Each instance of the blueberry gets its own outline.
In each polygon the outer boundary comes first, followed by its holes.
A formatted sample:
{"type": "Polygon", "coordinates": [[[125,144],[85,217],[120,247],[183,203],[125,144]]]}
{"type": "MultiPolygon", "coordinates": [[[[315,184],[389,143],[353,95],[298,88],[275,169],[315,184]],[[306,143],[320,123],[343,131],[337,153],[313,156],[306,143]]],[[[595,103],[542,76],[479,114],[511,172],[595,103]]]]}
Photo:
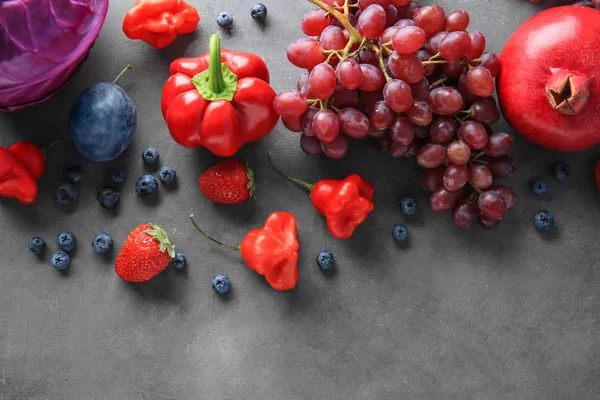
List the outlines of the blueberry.
{"type": "Polygon", "coordinates": [[[159,169],[158,174],[158,179],[163,183],[167,185],[171,184],[175,181],[176,177],[176,172],[172,167],[168,166],[164,166],[159,169]]]}
{"type": "Polygon", "coordinates": [[[541,179],[538,179],[532,182],[532,191],[535,195],[539,196],[548,192],[549,189],[548,184],[545,180],[541,179]]]}
{"type": "Polygon", "coordinates": [[[408,216],[415,215],[417,211],[418,205],[417,200],[412,197],[408,196],[403,198],[399,201],[399,205],[400,205],[403,213],[408,216]]]}
{"type": "Polygon", "coordinates": [[[117,167],[119,168],[112,168],[109,172],[109,178],[112,183],[117,184],[122,184],[125,180],[127,176],[126,170],[123,168],[117,167]]]}
{"type": "Polygon", "coordinates": [[[335,265],[335,260],[334,256],[331,252],[327,251],[322,251],[317,255],[316,260],[317,264],[321,269],[324,272],[330,272],[334,269],[335,265]]]}
{"type": "Polygon", "coordinates": [[[230,290],[231,286],[231,281],[229,277],[225,275],[221,274],[218,274],[213,277],[212,282],[212,287],[216,292],[220,294],[224,294],[228,292],[230,290]]]}
{"type": "Polygon", "coordinates": [[[149,165],[153,165],[157,163],[159,159],[160,155],[159,151],[156,147],[152,146],[150,146],[143,150],[142,155],[142,159],[145,164],[149,165]]]}
{"type": "Polygon", "coordinates": [[[233,23],[233,16],[228,12],[227,11],[219,13],[216,19],[217,23],[220,27],[227,28],[231,27],[233,23]]]}
{"type": "Polygon", "coordinates": [[[150,197],[156,194],[158,190],[158,181],[151,175],[144,175],[137,180],[136,185],[136,189],[137,193],[144,197],[150,197]]]}
{"type": "Polygon", "coordinates": [[[69,266],[70,260],[70,259],[69,255],[61,251],[57,251],[52,255],[51,260],[52,266],[57,269],[61,270],[65,269],[69,266]]]}
{"type": "Polygon", "coordinates": [[[105,187],[99,190],[97,194],[97,200],[101,206],[107,209],[113,209],[117,206],[120,201],[120,193],[118,189],[108,186],[110,187],[105,187]]]}
{"type": "Polygon", "coordinates": [[[554,226],[554,218],[553,214],[549,211],[545,210],[541,210],[534,215],[534,225],[538,231],[550,231],[554,226]]]}
{"type": "Polygon", "coordinates": [[[69,113],[69,136],[77,150],[88,160],[94,162],[105,162],[115,159],[127,149],[135,135],[137,119],[136,110],[133,101],[121,87],[115,84],[107,82],[101,82],[82,92],[75,100],[69,113]]]}
{"type": "Polygon", "coordinates": [[[38,255],[42,254],[45,250],[46,248],[46,244],[43,238],[39,237],[34,237],[28,240],[28,247],[33,253],[38,255]]]}
{"type": "Polygon", "coordinates": [[[265,5],[260,3],[255,3],[252,7],[250,12],[253,19],[258,20],[260,21],[265,19],[267,16],[267,9],[265,5]]]}
{"type": "Polygon", "coordinates": [[[75,184],[81,181],[82,175],[82,170],[80,166],[78,165],[73,165],[69,167],[65,170],[68,181],[72,184],[75,184]]]}
{"type": "Polygon", "coordinates": [[[78,198],[78,191],[77,187],[76,187],[71,184],[67,183],[62,183],[64,184],[59,185],[55,193],[55,200],[58,204],[65,205],[70,205],[76,202],[78,198]]]}
{"type": "Polygon", "coordinates": [[[71,251],[75,249],[77,242],[76,238],[72,232],[66,231],[65,232],[61,232],[57,237],[56,241],[57,245],[61,250],[66,251],[71,251]]]}
{"type": "Polygon", "coordinates": [[[176,253],[174,258],[173,261],[174,267],[180,269],[185,267],[187,263],[187,260],[184,254],[182,253],[176,253]]]}
{"type": "Polygon", "coordinates": [[[392,234],[393,238],[397,241],[406,241],[408,238],[408,230],[406,226],[402,224],[399,224],[394,226],[392,230],[392,234]]]}
{"type": "Polygon", "coordinates": [[[99,254],[103,254],[107,253],[112,250],[113,246],[113,239],[106,233],[102,232],[95,235],[92,239],[91,244],[93,249],[95,253],[99,254]]]}
{"type": "Polygon", "coordinates": [[[571,168],[568,164],[564,163],[559,163],[554,166],[554,173],[557,179],[561,181],[567,180],[569,176],[570,178],[571,172],[571,168]]]}

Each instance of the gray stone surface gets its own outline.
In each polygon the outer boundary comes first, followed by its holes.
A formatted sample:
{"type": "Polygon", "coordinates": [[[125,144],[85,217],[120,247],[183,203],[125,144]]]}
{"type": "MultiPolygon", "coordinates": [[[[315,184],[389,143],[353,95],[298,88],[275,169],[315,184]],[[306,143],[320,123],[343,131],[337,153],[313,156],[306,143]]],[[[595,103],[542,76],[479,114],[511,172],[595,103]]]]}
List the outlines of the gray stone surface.
{"type": "MultiPolygon", "coordinates": [[[[312,6],[306,1],[265,0],[270,12],[265,28],[253,22],[248,12],[253,0],[193,1],[203,15],[199,29],[162,52],[126,38],[120,30],[122,17],[133,1],[113,0],[108,19],[86,65],[70,85],[51,101],[24,112],[0,116],[0,145],[7,146],[20,139],[31,139],[41,144],[64,134],[70,104],[81,90],[99,81],[110,80],[128,62],[136,66],[121,82],[139,108],[137,139],[123,157],[109,165],[82,164],[85,170],[80,201],[70,210],[53,204],[52,190],[62,179],[62,169],[80,158],[67,145],[51,150],[38,202],[29,208],[0,198],[0,400],[49,399],[461,399],[596,399],[600,397],[600,254],[597,244],[600,203],[591,170],[599,152],[595,149],[575,154],[557,154],[517,139],[514,155],[518,170],[511,182],[519,192],[519,202],[496,232],[488,232],[476,227],[460,232],[451,227],[449,214],[439,215],[428,209],[428,195],[420,186],[415,160],[395,160],[368,146],[355,144],[343,162],[310,157],[300,151],[296,135],[279,126],[266,140],[245,147],[237,157],[252,162],[258,177],[258,201],[235,207],[213,205],[200,194],[196,182],[201,172],[217,160],[208,151],[183,149],[170,139],[159,109],[161,89],[173,59],[205,52],[209,35],[219,30],[214,19],[219,10],[231,10],[235,19],[235,30],[222,38],[225,47],[257,52],[268,61],[276,90],[294,87],[298,70],[287,62],[284,49],[300,34],[300,17],[312,6]],[[214,245],[194,231],[187,218],[192,211],[207,230],[229,244],[239,243],[247,231],[262,224],[270,211],[292,211],[299,219],[301,277],[297,288],[284,294],[271,290],[263,279],[246,268],[239,255],[214,245]],[[376,210],[350,241],[333,240],[302,190],[279,178],[265,163],[268,150],[289,173],[309,181],[357,172],[376,183],[376,210]],[[133,227],[150,220],[162,225],[191,262],[183,274],[170,268],[147,284],[129,284],[117,278],[112,267],[115,253],[106,258],[93,254],[88,241],[98,231],[110,232],[119,247],[133,227]],[[162,163],[177,169],[180,183],[173,191],[162,188],[157,202],[143,202],[134,192],[135,179],[145,172],[139,153],[148,144],[160,147],[162,163]],[[73,230],[80,240],[70,269],[64,274],[51,268],[48,254],[38,259],[25,249],[29,236],[42,235],[55,250],[54,237],[63,229],[73,230]],[[129,173],[118,212],[105,212],[95,201],[96,192],[107,180],[108,167],[125,165],[129,173]],[[532,214],[543,207],[554,211],[559,229],[540,236],[532,226],[532,214]],[[327,279],[315,265],[314,258],[322,248],[335,252],[339,273],[327,279]],[[221,299],[209,286],[214,273],[228,273],[234,283],[231,296],[221,299]],[[395,202],[407,193],[417,197],[421,207],[415,218],[404,218],[395,202]],[[573,169],[573,177],[562,184],[551,177],[548,169],[555,161],[568,161],[573,169]],[[408,246],[397,246],[389,236],[393,223],[406,222],[412,235],[408,246]],[[528,183],[536,176],[550,180],[550,194],[539,199],[529,192],[528,183]]],[[[463,8],[472,14],[472,29],[486,33],[490,49],[498,52],[518,24],[543,7],[519,0],[440,0],[447,9],[463,8]]]]}

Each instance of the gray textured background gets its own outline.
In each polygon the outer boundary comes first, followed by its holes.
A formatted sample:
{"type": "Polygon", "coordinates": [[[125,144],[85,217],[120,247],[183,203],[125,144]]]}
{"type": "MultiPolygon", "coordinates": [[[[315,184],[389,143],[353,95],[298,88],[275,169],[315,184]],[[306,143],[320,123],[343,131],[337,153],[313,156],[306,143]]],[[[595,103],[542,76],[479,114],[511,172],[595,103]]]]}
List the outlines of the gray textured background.
{"type": "MultiPolygon", "coordinates": [[[[514,155],[518,171],[511,181],[519,193],[518,203],[497,231],[488,232],[476,227],[460,232],[451,226],[449,213],[440,215],[428,210],[428,194],[419,186],[415,160],[395,160],[366,145],[354,145],[343,162],[307,156],[300,151],[296,135],[279,126],[266,140],[245,147],[237,156],[253,163],[259,184],[258,201],[235,207],[213,205],[201,195],[195,182],[202,171],[217,160],[208,151],[182,149],[169,138],[159,107],[161,89],[173,58],[198,55],[207,49],[208,36],[218,30],[214,18],[221,9],[233,12],[236,30],[221,39],[226,47],[257,52],[268,61],[276,91],[293,87],[299,71],[286,61],[285,48],[300,35],[300,18],[312,6],[306,1],[264,0],[269,8],[268,24],[262,29],[248,14],[253,0],[191,1],[203,15],[198,31],[160,52],[141,42],[128,40],[120,30],[121,20],[133,1],[112,1],[106,24],[86,65],[67,88],[47,103],[23,112],[0,116],[0,145],[7,146],[22,138],[42,143],[65,134],[66,119],[72,99],[83,89],[101,80],[111,80],[127,62],[137,67],[120,81],[139,107],[137,140],[117,162],[103,165],[82,164],[85,170],[80,200],[72,210],[60,207],[51,200],[54,187],[62,180],[62,169],[79,158],[67,145],[51,151],[37,204],[29,208],[0,198],[1,261],[0,294],[0,399],[449,399],[597,399],[600,395],[600,253],[597,246],[599,200],[591,172],[598,150],[572,154],[554,153],[517,139],[514,155]],[[263,279],[246,268],[238,255],[213,245],[194,231],[187,218],[192,211],[211,234],[237,245],[249,229],[262,225],[270,211],[292,211],[299,219],[301,276],[297,288],[285,294],[271,290],[263,279]],[[308,181],[358,172],[376,184],[376,210],[350,241],[333,240],[303,191],[277,177],[265,163],[269,149],[282,168],[308,181]],[[106,259],[93,254],[88,241],[98,231],[110,232],[119,248],[131,229],[149,219],[162,225],[191,262],[184,274],[170,268],[150,282],[135,285],[119,280],[111,268],[115,253],[106,259]],[[146,171],[140,159],[141,149],[150,144],[160,147],[162,164],[172,165],[180,175],[178,188],[162,191],[154,203],[143,202],[134,192],[135,179],[146,171]],[[53,252],[56,233],[73,229],[80,243],[67,274],[51,268],[48,253],[40,260],[26,250],[27,239],[35,234],[45,237],[53,252]],[[109,165],[127,166],[129,174],[117,212],[104,211],[95,201],[96,190],[104,184],[109,165]],[[559,229],[544,236],[533,229],[532,214],[542,207],[554,211],[559,229]],[[315,265],[314,258],[322,248],[335,252],[339,273],[327,279],[315,265]],[[222,299],[209,288],[213,273],[229,274],[234,285],[231,295],[222,299]],[[405,220],[395,202],[407,193],[417,197],[421,205],[417,216],[405,220]],[[559,160],[572,164],[573,177],[562,184],[551,177],[548,169],[559,160]],[[407,223],[411,236],[408,246],[397,246],[389,235],[393,223],[407,223]],[[527,188],[533,177],[547,177],[552,187],[547,197],[535,198],[527,188]]],[[[465,8],[472,15],[471,29],[485,32],[491,50],[499,52],[512,31],[529,16],[542,8],[520,0],[439,1],[447,9],[465,8]]]]}

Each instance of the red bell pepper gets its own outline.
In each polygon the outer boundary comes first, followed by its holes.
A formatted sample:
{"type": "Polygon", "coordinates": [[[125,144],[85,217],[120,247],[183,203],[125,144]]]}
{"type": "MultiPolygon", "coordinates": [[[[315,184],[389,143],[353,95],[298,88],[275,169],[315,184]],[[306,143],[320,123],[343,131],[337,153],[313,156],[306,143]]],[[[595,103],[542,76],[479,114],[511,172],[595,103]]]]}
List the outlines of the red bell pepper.
{"type": "Polygon", "coordinates": [[[263,228],[258,228],[247,233],[240,246],[236,247],[225,244],[213,238],[198,226],[191,214],[190,219],[197,230],[206,237],[219,245],[241,252],[242,257],[249,268],[264,276],[273,289],[282,291],[294,288],[299,278],[299,271],[297,267],[299,244],[297,238],[298,231],[295,218],[292,214],[285,212],[274,212],[267,219],[263,228]]]}
{"type": "Polygon", "coordinates": [[[14,143],[14,144],[7,148],[7,149],[29,172],[34,180],[39,179],[43,173],[45,164],[44,151],[32,142],[24,141],[14,143]]]}
{"type": "Polygon", "coordinates": [[[353,174],[342,180],[322,180],[313,185],[295,178],[285,175],[274,166],[269,153],[268,160],[270,165],[277,173],[310,191],[310,198],[314,208],[326,217],[328,229],[333,236],[339,239],[346,239],[352,236],[358,226],[363,223],[374,208],[373,199],[375,185],[356,174],[353,174]]]}
{"type": "Polygon", "coordinates": [[[210,37],[210,51],[197,58],[184,58],[176,60],[170,66],[171,77],[167,81],[163,90],[161,105],[163,115],[174,140],[185,147],[196,148],[204,146],[216,155],[223,157],[233,156],[245,143],[256,141],[270,133],[278,122],[279,116],[272,107],[276,93],[269,85],[269,72],[263,59],[251,53],[236,52],[220,48],[220,38],[216,34],[210,37]]]}
{"type": "Polygon", "coordinates": [[[166,47],[175,41],[177,35],[190,33],[195,30],[200,20],[200,15],[196,9],[182,0],[136,0],[133,8],[127,12],[123,21],[122,28],[125,35],[131,39],[139,39],[148,43],[157,49],[161,49],[166,47]]]}
{"type": "Polygon", "coordinates": [[[36,199],[38,192],[38,188],[34,178],[28,170],[11,152],[0,146],[0,197],[11,198],[15,198],[23,204],[32,204],[36,199]]]}

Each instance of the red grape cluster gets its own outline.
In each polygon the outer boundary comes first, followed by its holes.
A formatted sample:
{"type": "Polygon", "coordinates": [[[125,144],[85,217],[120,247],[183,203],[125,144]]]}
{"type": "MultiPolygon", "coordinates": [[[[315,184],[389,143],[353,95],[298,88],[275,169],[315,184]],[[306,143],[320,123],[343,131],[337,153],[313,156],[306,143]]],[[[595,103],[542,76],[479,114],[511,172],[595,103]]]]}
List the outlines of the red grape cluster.
{"type": "Polygon", "coordinates": [[[369,138],[381,149],[396,157],[416,156],[418,164],[423,168],[422,185],[433,193],[430,199],[432,209],[439,212],[452,210],[452,221],[457,228],[466,228],[478,219],[485,228],[494,228],[515,203],[515,192],[509,187],[494,185],[494,178],[503,178],[512,174],[514,167],[508,155],[514,141],[508,133],[493,133],[490,126],[500,119],[500,112],[493,96],[499,64],[497,55],[485,51],[486,41],[481,32],[466,32],[470,19],[467,12],[459,10],[447,14],[439,5],[422,6],[415,0],[308,0],[320,8],[308,12],[302,19],[302,31],[310,37],[297,40],[287,48],[288,60],[295,66],[309,70],[300,75],[296,90],[286,90],[275,98],[274,107],[289,130],[302,133],[299,142],[307,154],[324,154],[332,158],[342,158],[346,153],[349,139],[369,138]]]}

